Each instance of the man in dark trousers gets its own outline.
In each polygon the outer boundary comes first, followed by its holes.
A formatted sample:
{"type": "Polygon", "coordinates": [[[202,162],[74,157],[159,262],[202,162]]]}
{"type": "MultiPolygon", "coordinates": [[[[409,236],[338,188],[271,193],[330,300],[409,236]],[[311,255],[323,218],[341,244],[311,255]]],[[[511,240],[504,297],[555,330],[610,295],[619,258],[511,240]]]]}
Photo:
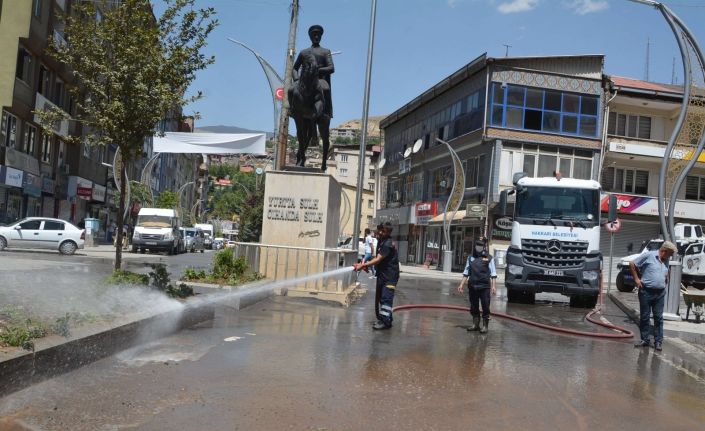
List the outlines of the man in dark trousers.
{"type": "Polygon", "coordinates": [[[463,273],[463,278],[458,286],[457,291],[462,294],[464,291],[463,286],[469,279],[469,285],[468,290],[469,294],[470,310],[473,320],[473,324],[467,331],[478,331],[485,334],[488,330],[488,326],[490,315],[490,294],[496,295],[496,280],[497,276],[494,261],[485,248],[484,242],[478,242],[472,255],[468,257],[465,269],[463,273]],[[480,320],[480,302],[482,306],[482,323],[480,320]]]}
{"type": "Polygon", "coordinates": [[[391,238],[392,228],[391,223],[385,223],[377,226],[377,234],[378,242],[377,253],[375,257],[369,261],[359,263],[355,265],[355,270],[359,271],[371,266],[375,266],[377,278],[376,281],[375,312],[378,320],[373,325],[373,329],[378,330],[391,329],[393,320],[392,313],[393,301],[396,287],[399,280],[400,272],[397,249],[391,238]]]}
{"type": "Polygon", "coordinates": [[[666,240],[658,250],[643,253],[630,263],[630,269],[638,290],[638,295],[640,307],[640,332],[641,340],[634,347],[649,347],[650,316],[653,311],[655,350],[661,351],[663,339],[663,311],[665,300],[666,288],[668,284],[669,268],[669,261],[672,255],[677,252],[676,245],[666,240]]]}

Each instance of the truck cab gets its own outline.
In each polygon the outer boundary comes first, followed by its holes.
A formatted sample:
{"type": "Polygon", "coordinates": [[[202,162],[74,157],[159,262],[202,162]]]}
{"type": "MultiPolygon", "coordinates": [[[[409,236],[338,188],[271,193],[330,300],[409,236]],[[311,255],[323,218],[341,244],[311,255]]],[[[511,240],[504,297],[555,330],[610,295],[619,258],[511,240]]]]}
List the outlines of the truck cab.
{"type": "Polygon", "coordinates": [[[543,292],[559,293],[570,297],[571,306],[594,306],[599,295],[602,264],[602,254],[600,250],[600,185],[597,181],[562,178],[559,173],[555,177],[529,178],[520,173],[515,175],[514,188],[511,192],[503,191],[502,213],[506,214],[506,196],[511,193],[516,196],[513,215],[511,243],[506,256],[505,283],[509,302],[533,302],[536,293],[543,292]]]}

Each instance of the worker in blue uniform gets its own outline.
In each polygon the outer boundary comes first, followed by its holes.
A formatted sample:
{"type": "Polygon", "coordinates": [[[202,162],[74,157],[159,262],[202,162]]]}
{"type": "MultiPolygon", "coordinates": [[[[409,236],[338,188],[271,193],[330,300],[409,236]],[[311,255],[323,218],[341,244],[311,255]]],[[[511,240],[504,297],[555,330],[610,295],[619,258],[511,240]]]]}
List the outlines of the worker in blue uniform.
{"type": "Polygon", "coordinates": [[[377,226],[377,236],[378,240],[377,253],[375,257],[368,261],[359,263],[354,266],[355,271],[359,271],[375,265],[377,275],[376,284],[375,309],[378,320],[373,325],[373,329],[378,330],[391,329],[393,318],[392,313],[393,301],[400,274],[399,262],[397,248],[391,238],[392,230],[392,225],[388,222],[377,226]]]}
{"type": "Polygon", "coordinates": [[[483,242],[478,242],[475,247],[474,253],[468,257],[465,269],[463,273],[463,278],[458,286],[457,291],[462,294],[464,291],[464,285],[469,281],[468,289],[470,306],[470,313],[474,323],[466,330],[487,333],[490,314],[490,301],[491,295],[496,295],[496,279],[497,277],[495,265],[492,257],[488,253],[483,242]],[[480,319],[480,303],[482,307],[482,322],[480,319]]]}

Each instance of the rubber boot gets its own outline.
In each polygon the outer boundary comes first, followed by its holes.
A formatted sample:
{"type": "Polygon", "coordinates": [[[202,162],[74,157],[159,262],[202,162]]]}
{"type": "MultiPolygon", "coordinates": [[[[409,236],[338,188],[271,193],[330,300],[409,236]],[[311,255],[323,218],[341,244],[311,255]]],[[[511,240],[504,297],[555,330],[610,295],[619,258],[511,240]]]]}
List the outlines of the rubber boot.
{"type": "Polygon", "coordinates": [[[473,322],[472,326],[468,327],[467,330],[468,331],[476,331],[480,330],[480,316],[473,316],[473,322]]]}
{"type": "Polygon", "coordinates": [[[488,328],[489,318],[483,318],[482,321],[482,323],[480,327],[479,332],[484,334],[488,332],[488,328]]]}

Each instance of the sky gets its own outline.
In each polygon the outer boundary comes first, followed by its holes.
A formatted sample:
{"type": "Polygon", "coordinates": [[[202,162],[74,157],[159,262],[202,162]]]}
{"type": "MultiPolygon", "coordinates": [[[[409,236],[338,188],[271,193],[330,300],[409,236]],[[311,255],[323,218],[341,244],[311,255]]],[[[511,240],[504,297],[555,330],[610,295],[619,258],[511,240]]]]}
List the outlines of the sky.
{"type": "MultiPolygon", "coordinates": [[[[504,57],[507,44],[510,56],[605,54],[605,74],[645,79],[647,39],[650,43],[649,81],[671,83],[674,57],[678,84],[683,82],[682,66],[674,36],[662,15],[654,8],[624,0],[378,0],[377,7],[369,116],[389,114],[483,53],[493,57],[504,57]]],[[[242,41],[260,54],[283,76],[289,27],[289,0],[197,0],[198,7],[215,7],[221,25],[211,34],[205,53],[215,55],[216,63],[200,73],[190,89],[203,91],[204,98],[185,108],[185,114],[200,113],[195,126],[225,125],[265,131],[273,130],[273,105],[267,80],[256,58],[247,50],[228,41],[228,37],[242,41]]],[[[362,117],[363,97],[371,7],[371,0],[301,0],[296,45],[297,52],[311,45],[306,30],[313,24],[321,24],[325,30],[321,46],[341,53],[334,56],[335,72],[332,77],[334,116],[330,127],[362,117]]],[[[666,4],[685,22],[705,49],[705,0],[665,0],[666,4]]]]}

